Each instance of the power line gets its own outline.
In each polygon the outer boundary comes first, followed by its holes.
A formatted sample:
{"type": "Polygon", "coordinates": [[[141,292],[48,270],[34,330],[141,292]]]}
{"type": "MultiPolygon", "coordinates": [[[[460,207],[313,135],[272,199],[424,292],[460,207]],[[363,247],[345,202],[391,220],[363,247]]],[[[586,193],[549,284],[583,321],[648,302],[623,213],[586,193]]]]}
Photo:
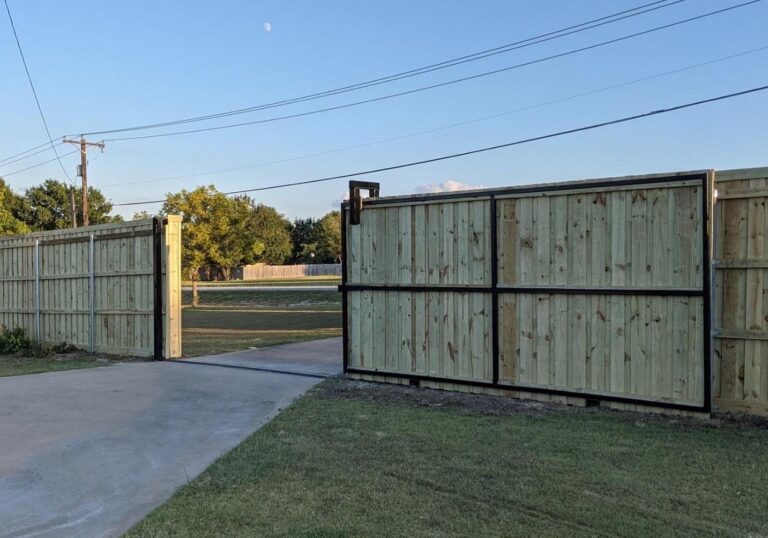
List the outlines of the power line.
{"type": "MultiPolygon", "coordinates": [[[[4,167],[11,164],[27,159],[34,156],[51,150],[50,144],[46,143],[44,148],[33,152],[21,157],[1,163],[0,166],[4,167]]],[[[56,148],[64,144],[60,142],[56,144],[56,148]]]]}
{"type": "Polygon", "coordinates": [[[240,109],[164,122],[83,133],[83,135],[99,135],[164,127],[186,123],[203,121],[278,107],[340,94],[408,78],[419,75],[523,48],[588,30],[675,5],[686,0],[676,0],[669,4],[667,0],[658,0],[643,5],[528,38],[471,54],[410,70],[363,82],[289,99],[277,101],[240,109]]]}
{"type": "Polygon", "coordinates": [[[142,184],[181,179],[231,172],[289,162],[372,146],[472,124],[513,114],[568,101],[587,96],[644,82],[710,65],[767,50],[768,46],[748,50],[659,73],[587,91],[534,104],[490,115],[397,136],[360,144],[276,160],[262,162],[254,164],[202,172],[140,180],[132,180],[101,185],[102,188],[107,187],[142,184]]]}
{"type": "MultiPolygon", "coordinates": [[[[478,59],[482,56],[514,50],[527,43],[526,47],[535,44],[530,42],[552,36],[553,39],[576,33],[562,34],[564,32],[609,19],[613,19],[603,23],[578,30],[582,31],[614,22],[630,17],[671,6],[680,3],[686,0],[677,0],[670,4],[666,2],[670,0],[656,0],[656,1],[550,32],[508,44],[437,63],[356,84],[291,99],[269,103],[245,109],[240,109],[204,116],[199,116],[175,121],[128,128],[125,130],[134,130],[144,128],[150,128],[194,121],[198,121],[275,107],[327,96],[334,95],[338,92],[350,91],[367,87],[376,83],[383,83],[397,80],[406,75],[416,75],[425,73],[441,66],[450,67],[471,59],[478,59]],[[650,6],[657,6],[645,11],[624,17],[614,18],[646,8],[650,6]]],[[[47,142],[43,144],[0,160],[0,164],[16,157],[50,144],[47,142]]],[[[120,130],[113,130],[109,132],[117,132],[120,130]]]]}
{"type": "Polygon", "coordinates": [[[67,172],[62,162],[55,145],[54,146],[53,140],[34,85],[28,67],[20,42],[11,13],[8,3],[8,0],[4,0],[5,5],[8,16],[17,46],[26,74],[27,78],[35,100],[40,116],[45,128],[49,143],[55,154],[58,162],[63,172],[71,184],[72,180],[67,172]]]}
{"type": "MultiPolygon", "coordinates": [[[[74,151],[66,153],[60,156],[59,156],[57,152],[57,156],[53,158],[27,167],[16,171],[0,175],[4,178],[10,177],[10,176],[24,172],[28,170],[33,169],[58,160],[60,161],[60,157],[65,157],[79,152],[79,150],[74,150],[74,151]]],[[[71,179],[70,178],[70,182],[73,183],[71,179]]]]}
{"type": "Polygon", "coordinates": [[[50,142],[46,142],[44,143],[29,149],[9,156],[3,159],[0,159],[0,164],[2,164],[9,160],[14,158],[31,152],[36,150],[40,148],[47,148],[43,151],[48,151],[50,148],[50,142]]]}
{"type": "MultiPolygon", "coordinates": [[[[427,159],[378,168],[309,180],[298,181],[262,187],[225,192],[224,195],[235,195],[324,182],[390,171],[463,157],[562,136],[596,129],[689,108],[768,90],[768,85],[762,86],[662,109],[655,110],[643,113],[571,129],[505,143],[427,159]]],[[[165,199],[113,204],[113,206],[128,206],[152,204],[165,202],[165,199]]]]}
{"type": "Polygon", "coordinates": [[[616,38],[552,55],[473,75],[382,96],[304,112],[238,123],[210,127],[153,134],[113,138],[104,140],[108,142],[136,140],[142,140],[220,130],[279,121],[313,115],[382,101],[444,87],[517,69],[591,50],[699,20],[753,4],[763,0],[751,0],[746,2],[718,10],[626,35],[616,38]]]}

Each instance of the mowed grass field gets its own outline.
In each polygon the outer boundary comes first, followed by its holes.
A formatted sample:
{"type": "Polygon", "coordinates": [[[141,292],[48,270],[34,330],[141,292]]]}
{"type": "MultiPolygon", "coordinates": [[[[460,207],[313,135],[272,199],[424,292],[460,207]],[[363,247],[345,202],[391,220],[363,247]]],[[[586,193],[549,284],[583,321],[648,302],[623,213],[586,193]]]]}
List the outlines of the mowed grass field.
{"type": "Polygon", "coordinates": [[[95,367],[106,365],[103,363],[99,363],[94,356],[80,355],[73,357],[62,356],[46,357],[26,357],[18,355],[0,355],[0,377],[31,374],[74,369],[95,367]]]}
{"type": "MultiPolygon", "coordinates": [[[[198,287],[236,287],[252,285],[261,286],[298,286],[338,286],[341,282],[341,278],[333,276],[307,276],[309,277],[291,278],[259,279],[255,280],[208,281],[198,282],[198,287]]],[[[183,287],[192,287],[192,281],[183,281],[183,287]]]]}
{"type": "Polygon", "coordinates": [[[768,428],[765,423],[708,422],[590,409],[577,409],[506,399],[328,379],[214,464],[128,533],[127,537],[468,537],[717,536],[748,537],[768,536],[768,515],[765,490],[768,477],[768,428]]]}
{"type": "Polygon", "coordinates": [[[191,308],[191,291],[183,291],[183,355],[188,356],[198,356],[337,336],[341,336],[341,296],[337,291],[305,290],[297,286],[295,290],[201,291],[201,306],[191,308]]]}

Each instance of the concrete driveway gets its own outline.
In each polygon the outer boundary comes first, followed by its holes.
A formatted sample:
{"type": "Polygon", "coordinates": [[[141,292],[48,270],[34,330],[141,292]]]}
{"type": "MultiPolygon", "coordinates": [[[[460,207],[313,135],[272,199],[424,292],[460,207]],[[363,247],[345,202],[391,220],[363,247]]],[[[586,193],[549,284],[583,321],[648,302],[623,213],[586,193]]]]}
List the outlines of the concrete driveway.
{"type": "MultiPolygon", "coordinates": [[[[321,378],[198,364],[156,363],[121,364],[102,368],[0,378],[0,537],[119,536],[225,452],[230,450],[317,382],[321,378]]],[[[312,365],[312,344],[305,343],[295,350],[289,345],[269,349],[271,363],[284,356],[283,368],[299,371],[312,365]],[[290,356],[303,357],[301,366],[291,365],[290,356]]],[[[340,341],[334,345],[325,340],[315,347],[315,360],[326,365],[314,371],[335,373],[341,370],[340,341]]],[[[266,349],[249,353],[258,358],[266,349]]],[[[248,353],[239,355],[242,362],[248,353]]]]}

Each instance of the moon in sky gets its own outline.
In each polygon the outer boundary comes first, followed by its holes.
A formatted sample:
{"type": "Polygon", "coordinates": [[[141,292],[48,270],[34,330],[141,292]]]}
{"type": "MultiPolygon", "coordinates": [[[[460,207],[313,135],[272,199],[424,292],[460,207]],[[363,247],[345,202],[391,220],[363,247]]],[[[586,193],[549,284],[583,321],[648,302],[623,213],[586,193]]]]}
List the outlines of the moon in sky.
{"type": "Polygon", "coordinates": [[[264,24],[263,25],[266,32],[270,32],[272,29],[272,24],[269,22],[264,22],[264,24]]]}

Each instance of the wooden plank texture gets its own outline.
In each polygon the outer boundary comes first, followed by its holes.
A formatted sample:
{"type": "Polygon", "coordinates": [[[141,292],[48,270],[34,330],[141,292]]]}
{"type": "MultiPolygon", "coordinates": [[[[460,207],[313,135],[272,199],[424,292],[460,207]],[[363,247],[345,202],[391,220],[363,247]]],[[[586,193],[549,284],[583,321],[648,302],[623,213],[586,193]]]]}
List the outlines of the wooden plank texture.
{"type": "MultiPolygon", "coordinates": [[[[490,201],[482,197],[419,201],[404,199],[364,207],[353,245],[361,254],[348,255],[350,283],[376,285],[491,286],[492,253],[490,242],[492,218],[496,221],[498,286],[505,291],[498,296],[499,382],[506,385],[567,390],[581,394],[610,395],[699,406],[704,404],[704,351],[703,248],[704,230],[701,183],[686,181],[634,186],[575,188],[562,192],[535,192],[499,197],[495,216],[490,214],[490,201]],[[642,294],[644,288],[653,288],[655,295],[642,294]],[[583,288],[599,288],[598,294],[583,288]]],[[[350,363],[372,370],[487,382],[493,376],[491,293],[480,290],[388,290],[350,292],[351,318],[350,343],[350,363]]],[[[740,279],[735,268],[718,276],[736,283],[736,293],[753,296],[754,312],[730,328],[746,330],[762,329],[764,276],[740,279]]],[[[759,197],[750,197],[752,228],[735,221],[728,233],[751,234],[762,247],[736,249],[731,259],[748,260],[768,259],[759,197]]],[[[756,339],[742,368],[749,373],[750,381],[737,389],[760,395],[763,388],[762,373],[768,371],[763,355],[768,345],[756,339]]],[[[734,400],[739,366],[733,372],[729,398],[734,400]]],[[[554,400],[574,403],[582,398],[556,396],[554,400]]]]}
{"type": "Polygon", "coordinates": [[[723,174],[723,182],[717,184],[718,200],[716,205],[715,254],[716,271],[714,324],[715,350],[714,390],[717,405],[724,410],[757,414],[764,414],[768,408],[768,288],[768,264],[764,263],[768,255],[768,243],[766,205],[768,201],[768,168],[748,170],[736,170],[723,174]]]}
{"type": "MultiPolygon", "coordinates": [[[[93,338],[95,351],[125,355],[150,356],[153,352],[153,315],[152,220],[145,220],[0,238],[0,325],[24,328],[29,335],[35,336],[35,317],[36,295],[34,243],[39,240],[39,268],[40,340],[51,343],[65,342],[87,350],[90,344],[90,236],[94,236],[93,251],[94,285],[93,291],[94,317],[93,338]]],[[[164,238],[164,301],[165,355],[170,358],[181,356],[181,303],[180,299],[181,229],[180,217],[168,216],[169,223],[164,238]]]]}

